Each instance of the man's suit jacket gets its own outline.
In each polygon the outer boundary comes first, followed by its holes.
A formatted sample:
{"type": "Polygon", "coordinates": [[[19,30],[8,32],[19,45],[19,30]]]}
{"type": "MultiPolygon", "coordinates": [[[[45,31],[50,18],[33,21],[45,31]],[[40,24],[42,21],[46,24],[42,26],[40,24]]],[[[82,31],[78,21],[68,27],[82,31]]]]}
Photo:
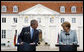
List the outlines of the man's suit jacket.
{"type": "Polygon", "coordinates": [[[23,45],[17,47],[20,47],[17,49],[24,51],[32,51],[36,49],[36,46],[39,40],[39,31],[35,29],[33,35],[32,39],[31,39],[30,26],[28,27],[24,27],[21,32],[19,36],[18,37],[18,43],[24,42],[23,43],[23,45]],[[32,43],[35,42],[35,45],[30,45],[28,44],[32,43]]]}

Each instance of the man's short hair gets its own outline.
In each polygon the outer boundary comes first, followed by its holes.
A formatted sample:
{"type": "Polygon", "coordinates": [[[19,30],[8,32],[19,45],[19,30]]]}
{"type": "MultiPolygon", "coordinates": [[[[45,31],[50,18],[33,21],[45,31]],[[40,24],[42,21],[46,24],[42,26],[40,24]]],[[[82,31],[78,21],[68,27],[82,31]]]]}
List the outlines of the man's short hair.
{"type": "Polygon", "coordinates": [[[30,23],[31,27],[33,25],[36,25],[34,24],[38,21],[34,19],[33,20],[32,19],[30,23]]]}

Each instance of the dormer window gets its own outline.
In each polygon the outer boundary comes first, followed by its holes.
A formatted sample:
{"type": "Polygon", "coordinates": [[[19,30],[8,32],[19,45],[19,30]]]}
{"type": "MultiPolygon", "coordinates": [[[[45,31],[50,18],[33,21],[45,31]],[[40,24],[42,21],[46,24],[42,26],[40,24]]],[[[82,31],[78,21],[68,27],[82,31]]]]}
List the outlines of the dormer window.
{"type": "Polygon", "coordinates": [[[3,12],[7,12],[7,8],[4,4],[4,7],[3,5],[1,11],[3,12]]]}
{"type": "Polygon", "coordinates": [[[72,6],[71,8],[71,12],[74,13],[76,13],[76,6],[72,6]]]}
{"type": "Polygon", "coordinates": [[[17,6],[13,6],[13,12],[18,12],[18,7],[17,6]]]}
{"type": "Polygon", "coordinates": [[[63,6],[60,7],[60,12],[63,13],[65,13],[65,7],[63,6]]]}

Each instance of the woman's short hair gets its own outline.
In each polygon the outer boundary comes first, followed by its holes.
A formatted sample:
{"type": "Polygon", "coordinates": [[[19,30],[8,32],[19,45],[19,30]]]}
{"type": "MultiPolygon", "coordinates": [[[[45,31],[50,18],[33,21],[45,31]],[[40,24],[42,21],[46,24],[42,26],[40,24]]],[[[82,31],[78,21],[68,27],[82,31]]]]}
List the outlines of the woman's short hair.
{"type": "Polygon", "coordinates": [[[70,28],[71,26],[69,22],[66,21],[60,25],[63,27],[64,26],[70,28]]]}

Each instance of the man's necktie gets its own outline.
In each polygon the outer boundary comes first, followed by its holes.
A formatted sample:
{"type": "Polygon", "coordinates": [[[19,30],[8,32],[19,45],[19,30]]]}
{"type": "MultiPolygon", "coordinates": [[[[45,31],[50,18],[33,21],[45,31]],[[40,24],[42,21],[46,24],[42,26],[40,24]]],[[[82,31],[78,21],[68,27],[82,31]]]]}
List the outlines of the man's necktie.
{"type": "Polygon", "coordinates": [[[34,31],[34,29],[32,29],[31,35],[31,39],[32,39],[34,31]]]}

